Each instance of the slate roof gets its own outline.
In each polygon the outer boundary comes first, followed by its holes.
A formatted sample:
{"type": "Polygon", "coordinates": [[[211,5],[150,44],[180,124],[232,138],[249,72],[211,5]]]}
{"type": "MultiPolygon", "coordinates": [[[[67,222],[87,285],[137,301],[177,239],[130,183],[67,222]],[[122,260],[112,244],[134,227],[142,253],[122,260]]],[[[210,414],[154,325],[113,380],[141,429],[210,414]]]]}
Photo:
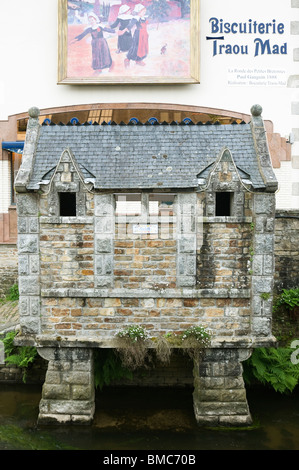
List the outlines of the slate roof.
{"type": "Polygon", "coordinates": [[[49,125],[40,127],[40,133],[36,149],[32,174],[27,189],[37,189],[43,178],[48,180],[62,153],[66,148],[70,148],[82,170],[84,177],[95,178],[95,189],[117,189],[194,188],[198,186],[197,175],[215,161],[223,148],[228,147],[238,168],[250,176],[254,188],[264,188],[265,184],[258,169],[257,160],[250,124],[210,125],[172,124],[145,125],[49,125]]]}

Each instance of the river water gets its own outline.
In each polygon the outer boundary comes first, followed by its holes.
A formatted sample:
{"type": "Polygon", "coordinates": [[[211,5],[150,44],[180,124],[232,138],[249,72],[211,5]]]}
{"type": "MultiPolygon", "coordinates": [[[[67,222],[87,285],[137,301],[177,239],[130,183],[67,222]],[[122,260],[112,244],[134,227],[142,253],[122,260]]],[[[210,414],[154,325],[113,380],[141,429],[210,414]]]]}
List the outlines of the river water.
{"type": "Polygon", "coordinates": [[[188,388],[172,389],[129,387],[118,388],[108,387],[96,395],[96,409],[94,421],[91,426],[67,426],[37,427],[38,406],[41,396],[41,387],[33,385],[0,385],[0,450],[124,450],[169,450],[299,450],[299,387],[290,395],[286,396],[263,389],[247,390],[247,396],[254,423],[251,428],[235,430],[199,428],[195,421],[192,405],[192,389],[188,388]]]}

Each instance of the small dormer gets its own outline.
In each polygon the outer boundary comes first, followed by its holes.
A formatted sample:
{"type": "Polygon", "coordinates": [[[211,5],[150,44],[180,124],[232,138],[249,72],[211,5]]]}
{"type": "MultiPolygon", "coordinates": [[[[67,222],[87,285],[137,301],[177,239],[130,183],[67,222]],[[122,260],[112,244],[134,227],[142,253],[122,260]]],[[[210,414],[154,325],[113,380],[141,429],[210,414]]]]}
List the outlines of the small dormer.
{"type": "Polygon", "coordinates": [[[205,208],[204,215],[207,217],[244,217],[245,199],[245,194],[251,186],[250,175],[242,169],[237,166],[233,158],[233,154],[229,148],[223,148],[220,153],[214,164],[211,164],[205,168],[197,175],[199,187],[199,192],[205,191],[205,208]]]}
{"type": "Polygon", "coordinates": [[[93,180],[93,175],[85,168],[79,165],[71,149],[67,147],[62,153],[57,165],[46,172],[42,178],[41,184],[44,189],[42,198],[43,202],[43,208],[42,215],[50,217],[60,217],[64,219],[60,220],[66,222],[65,218],[83,217],[87,215],[86,194],[90,185],[93,180]]]}

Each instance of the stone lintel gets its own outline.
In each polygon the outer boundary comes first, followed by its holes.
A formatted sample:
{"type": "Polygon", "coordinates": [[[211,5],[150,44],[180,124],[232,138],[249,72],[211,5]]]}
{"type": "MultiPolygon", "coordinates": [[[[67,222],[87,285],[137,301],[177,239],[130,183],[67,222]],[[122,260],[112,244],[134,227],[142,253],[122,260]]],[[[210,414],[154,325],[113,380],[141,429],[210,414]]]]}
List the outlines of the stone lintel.
{"type": "Polygon", "coordinates": [[[194,289],[190,288],[157,290],[143,289],[62,289],[46,289],[42,290],[41,297],[76,298],[80,297],[85,298],[235,298],[250,298],[251,294],[249,289],[194,289]]]}
{"type": "Polygon", "coordinates": [[[203,223],[250,223],[254,220],[253,219],[252,217],[246,217],[240,216],[242,217],[236,216],[211,216],[209,217],[203,217],[202,219],[203,223]]]}
{"type": "Polygon", "coordinates": [[[53,216],[49,217],[47,216],[44,216],[40,217],[40,223],[43,224],[82,224],[86,225],[87,224],[91,225],[95,222],[93,217],[83,217],[85,216],[79,217],[73,217],[53,216]]]}
{"type": "MultiPolygon", "coordinates": [[[[41,353],[43,348],[57,348],[61,349],[68,348],[86,348],[90,349],[99,348],[116,348],[116,341],[105,337],[101,338],[82,337],[78,338],[53,335],[42,335],[21,335],[16,337],[14,341],[16,346],[34,346],[40,349],[41,353]]],[[[276,343],[276,338],[270,335],[270,336],[261,337],[255,336],[242,336],[234,338],[219,337],[212,339],[210,349],[245,349],[249,350],[261,347],[275,347],[276,343]]],[[[148,348],[154,348],[155,346],[149,339],[148,344],[148,348]]],[[[169,347],[179,349],[177,346],[171,345],[169,347]]]]}

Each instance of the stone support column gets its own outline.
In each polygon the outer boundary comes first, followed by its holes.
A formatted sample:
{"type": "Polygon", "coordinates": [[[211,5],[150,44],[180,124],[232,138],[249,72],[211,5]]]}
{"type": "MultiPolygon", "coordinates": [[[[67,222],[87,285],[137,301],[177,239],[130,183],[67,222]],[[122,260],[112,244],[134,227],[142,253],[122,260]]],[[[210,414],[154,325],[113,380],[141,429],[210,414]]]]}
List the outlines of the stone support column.
{"type": "Polygon", "coordinates": [[[113,194],[99,194],[95,196],[95,232],[94,236],[95,244],[95,285],[99,288],[111,288],[113,285],[113,270],[114,248],[114,234],[115,230],[114,225],[115,224],[114,217],[114,198],[113,194]]]}
{"type": "Polygon", "coordinates": [[[197,202],[197,197],[196,193],[192,194],[188,193],[184,194],[183,193],[178,195],[177,202],[177,237],[178,241],[177,268],[177,283],[179,287],[193,287],[196,283],[196,254],[197,232],[197,228],[196,224],[197,220],[196,216],[197,202]]]}
{"type": "Polygon", "coordinates": [[[92,349],[78,348],[71,348],[38,348],[38,354],[49,362],[45,380],[42,391],[42,398],[40,402],[38,422],[41,424],[90,424],[93,418],[95,405],[94,400],[94,378],[93,355],[92,349]]]}
{"type": "Polygon", "coordinates": [[[19,290],[20,296],[19,302],[20,324],[23,335],[30,334],[38,334],[40,331],[40,279],[39,243],[39,211],[38,198],[37,194],[27,193],[27,185],[30,179],[32,168],[32,164],[40,129],[39,120],[39,116],[40,112],[38,108],[30,108],[29,113],[29,117],[24,148],[22,159],[22,164],[15,181],[15,189],[17,193],[18,237],[19,290]]]}
{"type": "Polygon", "coordinates": [[[252,249],[252,319],[252,333],[257,336],[267,336],[271,335],[272,325],[272,304],[274,281],[273,275],[274,271],[274,240],[275,234],[274,230],[275,220],[275,194],[271,193],[258,194],[258,193],[254,195],[254,217],[253,221],[254,227],[254,231],[252,249]]]}
{"type": "Polygon", "coordinates": [[[194,384],[193,401],[195,416],[199,425],[220,426],[243,426],[251,424],[251,418],[246,396],[246,392],[242,375],[243,369],[241,361],[246,360],[251,354],[251,350],[235,349],[225,349],[209,349],[205,351],[200,363],[194,365],[194,384]]]}
{"type": "Polygon", "coordinates": [[[21,329],[23,334],[38,334],[40,331],[40,273],[39,247],[39,223],[37,198],[35,194],[22,194],[18,194],[18,260],[19,290],[20,296],[19,303],[20,323],[21,329]]]}

